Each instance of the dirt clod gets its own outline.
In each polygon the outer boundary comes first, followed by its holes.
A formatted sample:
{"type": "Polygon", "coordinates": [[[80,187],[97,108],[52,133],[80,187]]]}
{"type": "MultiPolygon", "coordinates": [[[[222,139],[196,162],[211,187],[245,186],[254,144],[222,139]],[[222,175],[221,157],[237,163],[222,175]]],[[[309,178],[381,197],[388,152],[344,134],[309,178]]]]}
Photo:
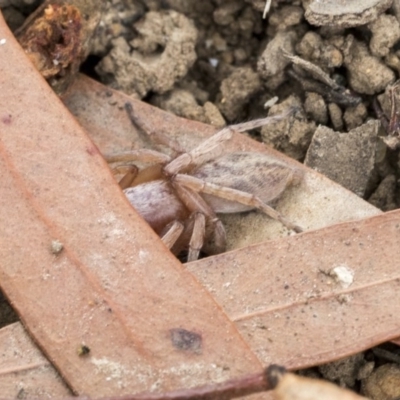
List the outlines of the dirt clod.
{"type": "Polygon", "coordinates": [[[297,36],[294,31],[286,31],[282,32],[278,32],[274,38],[269,43],[259,59],[257,67],[258,72],[262,78],[266,79],[274,76],[282,72],[290,63],[290,60],[282,53],[294,54],[294,48],[297,36]]]}
{"type": "Polygon", "coordinates": [[[280,104],[271,107],[269,115],[271,116],[279,114],[291,107],[295,107],[300,110],[294,115],[286,120],[276,122],[262,128],[261,132],[262,140],[269,145],[288,154],[292,157],[299,160],[303,159],[307,150],[316,127],[315,122],[313,121],[308,122],[299,98],[295,96],[291,96],[280,104]]]}
{"type": "Polygon", "coordinates": [[[336,68],[341,66],[343,62],[343,56],[340,50],[332,43],[324,39],[314,31],[308,31],[303,37],[296,47],[296,51],[304,58],[311,61],[328,68],[336,68]]]}
{"type": "Polygon", "coordinates": [[[349,85],[354,91],[371,95],[381,92],[390,84],[394,82],[395,78],[394,72],[389,68],[378,58],[370,54],[366,44],[356,40],[353,36],[349,35],[346,39],[347,43],[344,50],[344,65],[347,67],[349,75],[349,85]]]}
{"type": "Polygon", "coordinates": [[[363,124],[364,121],[367,116],[367,110],[364,104],[360,102],[360,104],[354,107],[347,107],[344,113],[343,118],[345,122],[346,128],[349,131],[363,124]]]}
{"type": "Polygon", "coordinates": [[[348,133],[339,133],[323,126],[319,126],[314,135],[305,160],[305,164],[314,169],[322,173],[360,196],[364,195],[369,180],[374,166],[377,136],[379,127],[379,122],[371,120],[360,127],[354,129],[348,133]]]}
{"type": "Polygon", "coordinates": [[[213,125],[219,127],[225,126],[225,121],[218,108],[212,102],[206,102],[203,106],[199,105],[193,93],[185,89],[176,89],[171,92],[161,95],[154,96],[151,103],[176,115],[189,119],[195,120],[213,125]]]}
{"type": "Polygon", "coordinates": [[[400,26],[398,20],[393,15],[382,14],[373,22],[368,25],[373,35],[370,41],[370,48],[371,52],[374,56],[381,57],[387,56],[390,50],[400,38],[400,26]]]}
{"type": "Polygon", "coordinates": [[[108,81],[111,86],[120,89],[129,94],[137,93],[141,98],[151,91],[158,93],[164,93],[172,88],[175,83],[185,75],[196,59],[195,48],[197,37],[197,31],[192,22],[182,14],[170,10],[162,12],[149,12],[142,21],[135,26],[140,35],[129,43],[122,36],[112,42],[113,47],[109,54],[98,65],[97,72],[108,81]]]}
{"type": "Polygon", "coordinates": [[[243,109],[244,107],[254,95],[262,89],[262,83],[257,73],[248,67],[242,67],[237,69],[225,79],[221,82],[221,98],[218,104],[219,109],[229,121],[237,121],[243,113],[243,109]]]}
{"type": "Polygon", "coordinates": [[[328,120],[327,106],[322,96],[312,92],[308,92],[310,93],[306,93],[306,97],[304,105],[306,113],[314,120],[319,124],[323,124],[323,125],[327,124],[328,120]]]}
{"type": "Polygon", "coordinates": [[[334,103],[330,103],[328,106],[328,109],[331,122],[333,127],[336,131],[340,131],[343,130],[344,125],[343,120],[343,113],[341,109],[338,105],[334,103]]]}
{"type": "Polygon", "coordinates": [[[400,367],[395,364],[386,364],[376,369],[368,378],[363,381],[362,386],[362,390],[365,396],[374,400],[394,400],[400,396],[400,367]]]}
{"type": "Polygon", "coordinates": [[[319,366],[318,369],[324,378],[334,382],[338,384],[343,387],[348,387],[352,388],[355,384],[355,382],[358,378],[359,374],[359,371],[366,363],[362,354],[358,354],[325,365],[319,366]]]}
{"type": "Polygon", "coordinates": [[[395,175],[391,174],[384,177],[384,178],[379,185],[372,195],[369,197],[368,201],[375,206],[380,209],[385,211],[389,211],[397,208],[396,203],[395,194],[396,190],[397,182],[395,175]]]}

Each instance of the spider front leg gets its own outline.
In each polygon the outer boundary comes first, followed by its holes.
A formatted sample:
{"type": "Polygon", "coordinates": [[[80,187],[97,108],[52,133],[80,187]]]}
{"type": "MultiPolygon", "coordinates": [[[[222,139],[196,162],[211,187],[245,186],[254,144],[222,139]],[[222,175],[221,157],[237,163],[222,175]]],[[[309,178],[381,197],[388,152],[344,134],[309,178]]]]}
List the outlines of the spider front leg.
{"type": "Polygon", "coordinates": [[[167,135],[162,132],[153,130],[149,127],[145,120],[135,113],[133,108],[132,103],[128,102],[125,105],[125,109],[133,125],[137,127],[147,135],[153,143],[155,145],[164,145],[175,151],[177,154],[184,153],[184,149],[183,149],[178,142],[172,139],[167,135]]]}
{"type": "Polygon", "coordinates": [[[232,137],[234,132],[243,132],[263,126],[286,118],[295,112],[296,108],[290,108],[285,112],[275,116],[258,119],[226,127],[209,138],[192,150],[179,156],[166,165],[164,169],[164,173],[171,177],[186,169],[203,164],[219,156],[225,151],[226,147],[224,146],[232,137]]]}
{"type": "Polygon", "coordinates": [[[262,211],[270,217],[280,222],[289,229],[298,232],[304,231],[298,226],[289,221],[277,211],[265,203],[259,198],[253,194],[230,188],[217,185],[212,183],[207,182],[192,176],[179,174],[174,177],[174,183],[183,187],[199,193],[209,194],[227,200],[250,206],[251,207],[256,208],[262,211]]]}

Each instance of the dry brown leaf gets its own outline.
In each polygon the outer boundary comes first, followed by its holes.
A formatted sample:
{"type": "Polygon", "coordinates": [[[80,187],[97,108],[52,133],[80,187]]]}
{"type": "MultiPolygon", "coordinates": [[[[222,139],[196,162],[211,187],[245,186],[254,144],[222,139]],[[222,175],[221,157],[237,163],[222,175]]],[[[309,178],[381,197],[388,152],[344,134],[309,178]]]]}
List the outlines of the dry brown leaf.
{"type": "Polygon", "coordinates": [[[291,237],[259,244],[187,265],[188,269],[198,278],[223,307],[264,365],[278,363],[290,369],[303,368],[328,362],[350,355],[396,337],[400,331],[398,316],[400,311],[400,293],[398,289],[400,278],[398,267],[400,260],[398,249],[400,233],[400,210],[367,219],[337,225],[291,237]]]}
{"type": "Polygon", "coordinates": [[[2,173],[0,186],[0,285],[32,336],[75,392],[93,396],[100,393],[104,396],[153,390],[162,391],[219,381],[259,370],[260,364],[232,324],[212,298],[169,252],[131,207],[120,191],[98,150],[27,59],[2,19],[0,25],[0,83],[2,90],[0,101],[0,166],[2,173]],[[88,356],[81,356],[79,352],[83,345],[91,348],[88,356]],[[62,252],[56,251],[54,241],[62,242],[62,252]]]}
{"type": "MultiPolygon", "coordinates": [[[[0,330],[0,358],[1,362],[0,377],[1,399],[14,399],[18,398],[31,399],[53,398],[52,399],[88,400],[88,397],[73,397],[51,364],[32,341],[20,323],[14,323],[0,330]]],[[[152,393],[144,393],[137,395],[124,396],[124,400],[166,400],[199,399],[200,394],[203,400],[219,400],[238,397],[250,393],[256,393],[269,389],[269,383],[266,373],[263,371],[259,373],[239,377],[231,380],[218,383],[210,383],[201,387],[189,389],[185,388],[180,390],[160,394],[152,393]]],[[[111,396],[106,398],[100,394],[101,400],[117,400],[118,396],[111,396]]],[[[258,398],[252,395],[251,399],[258,398]]]]}

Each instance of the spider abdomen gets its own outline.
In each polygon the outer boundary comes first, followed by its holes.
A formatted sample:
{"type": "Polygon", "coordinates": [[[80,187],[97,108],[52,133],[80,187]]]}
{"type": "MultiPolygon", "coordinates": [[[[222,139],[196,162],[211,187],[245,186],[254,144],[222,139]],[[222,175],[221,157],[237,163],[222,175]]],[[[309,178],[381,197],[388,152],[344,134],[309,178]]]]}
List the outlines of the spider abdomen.
{"type": "MultiPolygon", "coordinates": [[[[192,175],[206,182],[252,194],[258,197],[266,204],[270,204],[277,200],[289,185],[297,183],[301,180],[301,172],[297,169],[279,163],[267,155],[259,153],[241,152],[237,152],[224,155],[200,166],[191,172],[192,175]]],[[[254,208],[252,207],[208,194],[201,194],[216,213],[232,213],[248,211],[254,208]]]]}

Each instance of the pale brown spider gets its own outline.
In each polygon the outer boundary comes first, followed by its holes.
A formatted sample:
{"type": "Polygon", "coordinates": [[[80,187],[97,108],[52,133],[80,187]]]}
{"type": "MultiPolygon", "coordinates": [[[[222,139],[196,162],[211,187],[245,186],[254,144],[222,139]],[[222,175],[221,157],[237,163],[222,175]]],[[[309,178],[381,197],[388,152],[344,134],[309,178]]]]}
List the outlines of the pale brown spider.
{"type": "MultiPolygon", "coordinates": [[[[133,169],[130,187],[124,190],[127,197],[134,208],[149,224],[175,254],[179,253],[184,247],[188,247],[188,261],[197,260],[206,239],[213,236],[213,253],[223,252],[226,245],[226,236],[224,227],[216,213],[237,213],[255,209],[259,209],[270,217],[279,221],[289,229],[299,232],[300,228],[289,221],[268,204],[277,199],[289,185],[300,180],[302,176],[300,170],[275,162],[271,162],[270,158],[261,153],[239,152],[222,155],[226,141],[230,140],[234,131],[243,132],[287,117],[293,110],[281,115],[248,122],[224,128],[189,152],[182,152],[178,143],[168,139],[159,133],[146,131],[146,125],[133,111],[131,103],[126,103],[126,109],[133,123],[141,129],[154,141],[168,146],[181,154],[174,158],[160,152],[145,149],[104,156],[109,163],[138,161],[151,162],[156,164],[139,172],[137,168],[133,169]]],[[[126,176],[121,186],[126,186],[126,176]]]]}

